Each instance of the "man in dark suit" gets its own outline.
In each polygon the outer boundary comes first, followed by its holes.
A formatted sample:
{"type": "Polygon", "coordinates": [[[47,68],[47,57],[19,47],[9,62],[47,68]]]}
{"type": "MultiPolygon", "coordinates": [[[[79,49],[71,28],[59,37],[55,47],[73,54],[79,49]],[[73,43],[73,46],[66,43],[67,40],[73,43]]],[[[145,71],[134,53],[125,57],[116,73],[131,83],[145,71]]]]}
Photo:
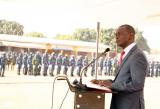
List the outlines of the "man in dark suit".
{"type": "Polygon", "coordinates": [[[144,103],[144,99],[143,92],[145,80],[146,73],[147,71],[148,63],[144,54],[137,46],[135,42],[134,43],[135,37],[135,31],[133,27],[129,25],[122,25],[117,29],[116,34],[116,41],[117,45],[121,47],[123,50],[123,58],[121,55],[121,59],[122,59],[117,69],[117,74],[114,80],[92,80],[91,82],[110,88],[113,91],[118,92],[112,94],[111,106],[110,109],[143,109],[145,108],[144,103]]]}

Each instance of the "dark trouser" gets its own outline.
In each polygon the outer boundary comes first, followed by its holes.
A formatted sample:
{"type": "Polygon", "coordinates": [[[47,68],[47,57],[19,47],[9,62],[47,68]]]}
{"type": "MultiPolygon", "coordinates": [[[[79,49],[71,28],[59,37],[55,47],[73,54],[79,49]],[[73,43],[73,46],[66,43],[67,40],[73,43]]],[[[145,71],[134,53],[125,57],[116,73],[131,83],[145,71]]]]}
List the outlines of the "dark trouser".
{"type": "Polygon", "coordinates": [[[35,65],[34,68],[34,74],[33,72],[34,76],[40,75],[38,74],[40,73],[38,65],[35,65]]]}
{"type": "Polygon", "coordinates": [[[91,75],[92,77],[95,73],[95,68],[93,67],[91,67],[91,75]]]}
{"type": "Polygon", "coordinates": [[[61,66],[59,64],[57,67],[57,75],[60,74],[61,68],[61,66]]]}
{"type": "Polygon", "coordinates": [[[19,75],[20,75],[20,71],[22,66],[22,64],[18,64],[17,73],[19,75]]]}
{"type": "Polygon", "coordinates": [[[84,76],[88,76],[87,75],[88,68],[85,68],[85,70],[83,66],[84,72],[84,76]]]}
{"type": "Polygon", "coordinates": [[[47,76],[48,66],[49,65],[43,65],[43,76],[47,76]]]}
{"type": "Polygon", "coordinates": [[[74,70],[74,66],[71,66],[71,76],[75,76],[73,74],[74,70]]]}
{"type": "Polygon", "coordinates": [[[77,66],[77,75],[80,76],[81,71],[81,67],[79,66],[77,66]]]}
{"type": "Polygon", "coordinates": [[[28,69],[27,65],[24,65],[23,70],[23,74],[26,75],[27,75],[28,69]]]}
{"type": "Polygon", "coordinates": [[[54,72],[55,65],[50,65],[49,68],[49,72],[50,76],[54,76],[53,72],[54,72]]]}
{"type": "Polygon", "coordinates": [[[0,73],[0,77],[1,75],[3,78],[5,70],[5,65],[1,65],[0,73]]]}
{"type": "Polygon", "coordinates": [[[33,75],[33,65],[29,64],[28,69],[28,73],[29,75],[33,75]]]}

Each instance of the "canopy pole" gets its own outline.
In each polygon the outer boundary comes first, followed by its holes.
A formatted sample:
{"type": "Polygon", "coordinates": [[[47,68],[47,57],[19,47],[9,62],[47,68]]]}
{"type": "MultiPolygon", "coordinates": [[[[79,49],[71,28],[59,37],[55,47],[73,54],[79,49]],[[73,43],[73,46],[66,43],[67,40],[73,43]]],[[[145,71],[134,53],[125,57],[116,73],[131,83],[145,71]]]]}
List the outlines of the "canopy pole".
{"type": "MultiPolygon", "coordinates": [[[[100,22],[97,22],[97,29],[96,42],[96,59],[98,57],[98,53],[99,43],[99,38],[100,26],[100,22]]],[[[95,63],[95,75],[96,73],[95,79],[97,79],[98,71],[97,73],[98,69],[97,71],[98,65],[98,60],[96,60],[95,63]]]]}

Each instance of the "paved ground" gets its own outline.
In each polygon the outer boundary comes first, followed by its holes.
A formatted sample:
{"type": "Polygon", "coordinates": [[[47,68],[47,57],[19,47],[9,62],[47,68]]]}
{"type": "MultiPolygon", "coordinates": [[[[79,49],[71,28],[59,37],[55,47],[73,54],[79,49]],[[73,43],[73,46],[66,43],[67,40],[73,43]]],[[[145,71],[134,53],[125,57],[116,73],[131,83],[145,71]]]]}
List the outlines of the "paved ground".
{"type": "MultiPolygon", "coordinates": [[[[26,76],[22,75],[18,76],[13,72],[7,72],[5,77],[1,77],[0,80],[0,109],[51,109],[52,97],[52,89],[54,78],[55,77],[48,77],[50,76],[45,77],[41,76],[33,77],[35,76],[26,76]]],[[[145,91],[145,103],[146,109],[159,109],[159,101],[160,95],[159,97],[160,89],[160,78],[154,78],[146,78],[145,91]]],[[[54,108],[52,109],[59,109],[61,103],[67,91],[68,87],[68,86],[65,81],[56,81],[54,88],[54,108]]],[[[73,109],[74,101],[74,93],[69,91],[68,95],[67,96],[61,109],[73,109]]],[[[106,101],[105,105],[106,109],[109,109],[111,94],[106,94],[106,101]]],[[[88,81],[93,78],[90,77],[86,77],[88,78],[84,78],[84,81],[88,81]]],[[[73,78],[69,78],[72,82],[75,78],[79,78],[77,77],[71,77],[73,78]]],[[[105,78],[114,78],[112,77],[102,77],[105,78]]]]}

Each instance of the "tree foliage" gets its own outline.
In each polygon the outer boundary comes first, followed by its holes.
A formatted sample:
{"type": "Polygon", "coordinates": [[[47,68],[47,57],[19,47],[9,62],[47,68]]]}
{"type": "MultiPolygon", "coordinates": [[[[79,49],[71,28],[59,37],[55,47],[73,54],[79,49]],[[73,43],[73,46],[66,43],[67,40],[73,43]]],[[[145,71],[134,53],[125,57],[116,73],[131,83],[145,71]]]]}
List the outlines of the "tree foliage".
{"type": "Polygon", "coordinates": [[[23,31],[23,27],[24,29],[23,25],[19,24],[18,22],[14,21],[0,20],[0,34],[6,34],[13,35],[17,35],[22,36],[24,32],[23,31]]]}
{"type": "Polygon", "coordinates": [[[44,33],[36,32],[29,32],[31,33],[26,33],[25,36],[34,37],[40,37],[38,38],[47,37],[42,34],[44,33]]]}
{"type": "Polygon", "coordinates": [[[85,28],[87,29],[76,29],[74,33],[73,34],[74,39],[77,40],[87,41],[92,42],[96,40],[96,31],[93,29],[85,28]]]}
{"type": "Polygon", "coordinates": [[[55,38],[55,39],[62,40],[75,40],[72,35],[67,35],[57,34],[55,38]]]}
{"type": "MultiPolygon", "coordinates": [[[[86,41],[91,42],[95,42],[96,40],[96,31],[94,29],[90,29],[86,28],[87,29],[76,29],[74,33],[73,32],[73,36],[69,35],[57,36],[58,39],[63,39],[78,40],[86,41]]],[[[108,45],[113,49],[111,50],[115,50],[117,46],[116,45],[115,34],[116,30],[112,28],[108,29],[101,29],[100,34],[99,40],[101,44],[102,43],[106,45],[108,45]]],[[[135,40],[136,42],[140,49],[141,48],[143,50],[148,51],[146,52],[150,52],[150,49],[147,43],[147,40],[143,37],[142,32],[137,29],[136,28],[135,40]]],[[[118,46],[118,51],[119,53],[120,49],[118,46]]]]}
{"type": "Polygon", "coordinates": [[[147,41],[143,36],[143,32],[138,30],[139,29],[135,29],[135,33],[136,31],[135,35],[135,39],[138,46],[138,47],[144,51],[148,51],[146,52],[150,53],[150,48],[147,42],[147,41]]]}
{"type": "Polygon", "coordinates": [[[100,42],[106,45],[109,45],[113,50],[116,46],[115,39],[115,29],[111,28],[109,29],[101,29],[100,36],[100,42]]]}

